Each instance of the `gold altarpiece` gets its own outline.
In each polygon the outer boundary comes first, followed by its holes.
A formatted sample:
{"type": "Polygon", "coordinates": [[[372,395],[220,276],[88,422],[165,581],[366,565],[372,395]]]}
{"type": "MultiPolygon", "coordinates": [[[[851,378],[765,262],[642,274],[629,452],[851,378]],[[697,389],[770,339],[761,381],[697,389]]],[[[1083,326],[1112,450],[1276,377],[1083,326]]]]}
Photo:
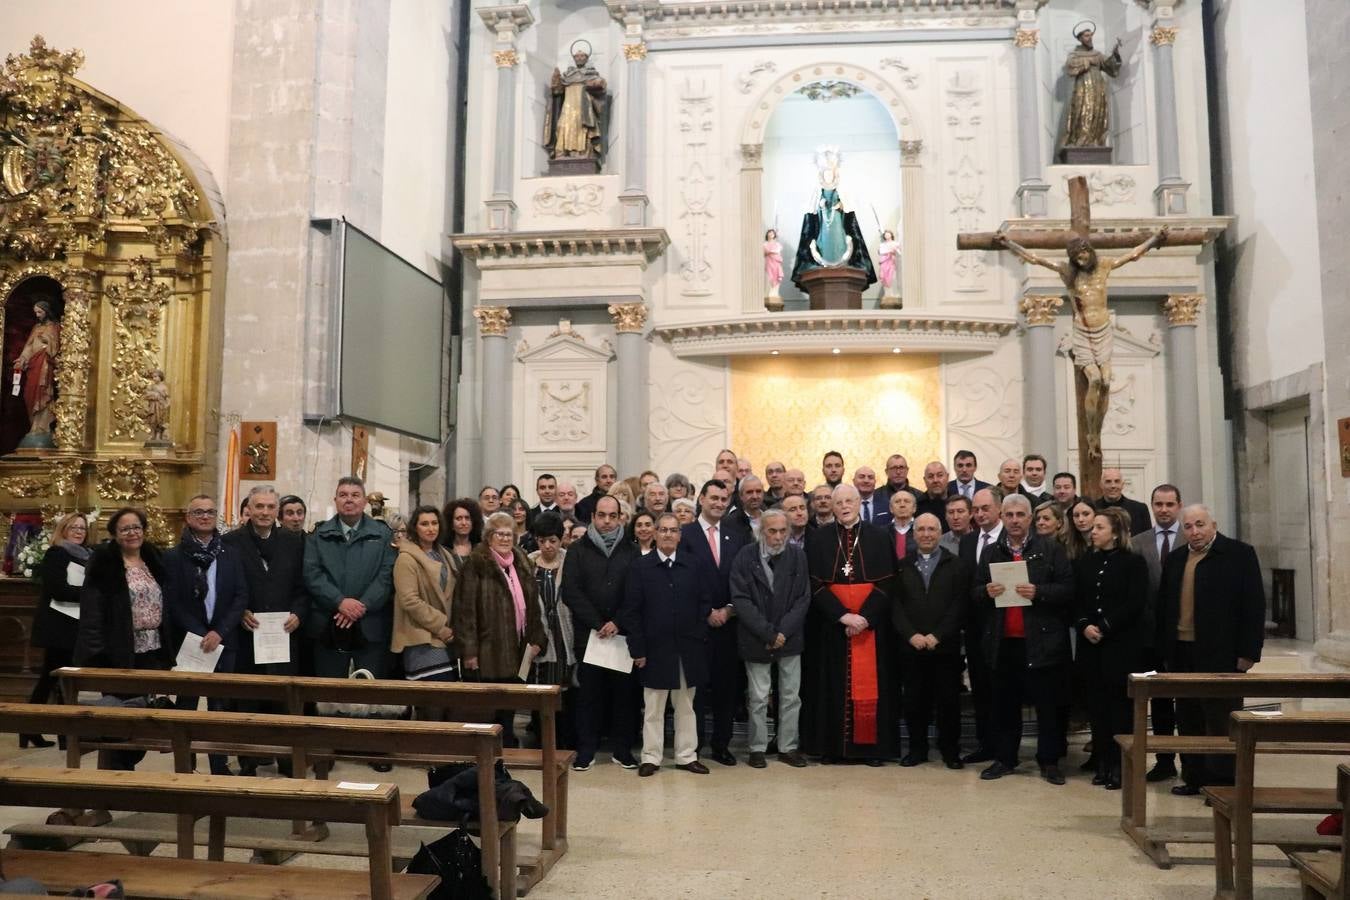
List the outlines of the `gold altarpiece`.
{"type": "Polygon", "coordinates": [[[151,518],[153,539],[164,541],[174,534],[188,497],[215,484],[215,443],[219,425],[210,412],[218,405],[223,291],[215,266],[223,267],[224,242],[207,192],[176,145],[135,113],[72,77],[84,61],[81,51],[59,52],[35,36],[28,54],[8,56],[0,75],[0,334],[4,341],[3,389],[9,394],[14,332],[4,321],[33,308],[25,293],[40,284],[60,298],[60,341],[56,359],[51,448],[0,449],[0,540],[6,538],[13,513],[42,511],[47,518],[62,510],[143,506],[151,518]],[[170,396],[166,441],[150,441],[152,421],[145,399],[155,370],[163,371],[170,396]]]}

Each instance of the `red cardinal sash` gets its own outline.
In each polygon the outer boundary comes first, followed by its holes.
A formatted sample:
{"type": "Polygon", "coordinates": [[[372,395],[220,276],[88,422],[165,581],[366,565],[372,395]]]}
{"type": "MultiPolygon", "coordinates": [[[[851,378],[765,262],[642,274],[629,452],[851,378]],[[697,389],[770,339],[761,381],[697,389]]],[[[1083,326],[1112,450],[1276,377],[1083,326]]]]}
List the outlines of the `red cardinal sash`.
{"type": "MultiPolygon", "coordinates": [[[[848,701],[851,705],[853,743],[865,745],[877,743],[877,716],[879,693],[875,630],[871,628],[849,639],[849,672],[848,701]]],[[[873,585],[869,583],[855,584],[830,584],[830,591],[850,613],[859,614],[864,602],[872,593],[873,585]]]]}

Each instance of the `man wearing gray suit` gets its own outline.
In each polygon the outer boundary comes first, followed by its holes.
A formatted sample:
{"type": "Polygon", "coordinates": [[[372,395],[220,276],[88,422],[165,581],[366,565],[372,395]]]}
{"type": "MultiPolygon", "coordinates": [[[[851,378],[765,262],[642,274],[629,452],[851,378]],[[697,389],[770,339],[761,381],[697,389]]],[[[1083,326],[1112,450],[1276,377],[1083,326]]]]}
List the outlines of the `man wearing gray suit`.
{"type": "MultiPolygon", "coordinates": [[[[1170,552],[1177,547],[1180,530],[1178,519],[1181,508],[1180,490],[1172,484],[1164,483],[1154,488],[1151,497],[1151,505],[1154,527],[1136,535],[1132,539],[1133,550],[1146,560],[1149,578],[1149,612],[1158,620],[1155,600],[1159,585],[1163,563],[1170,552]]],[[[1172,698],[1154,698],[1150,701],[1154,735],[1172,735],[1175,731],[1175,706],[1172,698]]],[[[1158,782],[1176,778],[1177,772],[1174,753],[1158,753],[1156,763],[1146,776],[1149,782],[1158,782]]],[[[1151,650],[1151,667],[1158,671],[1165,671],[1165,660],[1155,650],[1151,650]]],[[[1155,635],[1153,642],[1155,646],[1159,643],[1155,635]]]]}

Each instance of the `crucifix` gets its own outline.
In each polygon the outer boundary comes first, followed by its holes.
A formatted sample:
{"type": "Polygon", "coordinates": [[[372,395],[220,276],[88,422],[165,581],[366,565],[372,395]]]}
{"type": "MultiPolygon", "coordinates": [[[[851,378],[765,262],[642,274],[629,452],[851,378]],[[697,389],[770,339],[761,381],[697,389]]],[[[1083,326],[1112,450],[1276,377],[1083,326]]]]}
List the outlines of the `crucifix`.
{"type": "Polygon", "coordinates": [[[1169,230],[1165,225],[1140,243],[1137,233],[1095,232],[1091,228],[1090,197],[1085,177],[1079,176],[1069,179],[1070,229],[1001,230],[993,233],[961,233],[957,239],[957,250],[1008,250],[1027,263],[1041,266],[1057,273],[1067,289],[1073,308],[1073,353],[1081,491],[1084,496],[1095,497],[1099,494],[1102,465],[1101,431],[1110,398],[1113,339],[1108,299],[1108,279],[1112,271],[1137,260],[1158,246],[1203,245],[1209,237],[1205,229],[1169,230]],[[1066,251],[1066,261],[1059,263],[1033,253],[1033,249],[1066,251]],[[1099,257],[1098,250],[1128,248],[1128,252],[1118,257],[1099,257]]]}

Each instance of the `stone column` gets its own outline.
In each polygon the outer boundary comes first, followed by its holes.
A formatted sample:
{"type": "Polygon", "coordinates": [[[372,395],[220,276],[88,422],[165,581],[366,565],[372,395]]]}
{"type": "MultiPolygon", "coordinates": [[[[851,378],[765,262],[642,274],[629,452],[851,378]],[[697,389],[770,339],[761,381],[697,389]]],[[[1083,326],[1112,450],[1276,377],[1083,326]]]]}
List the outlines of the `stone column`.
{"type": "MultiPolygon", "coordinates": [[[[740,207],[744,212],[744,246],[748,248],[760,248],[767,230],[764,221],[762,195],[762,144],[741,145],[742,166],[740,173],[740,207]]],[[[784,308],[780,289],[770,290],[765,275],[762,254],[752,250],[742,254],[743,308],[747,311],[754,311],[761,306],[770,311],[780,311],[784,308]]],[[[784,278],[790,277],[791,262],[784,260],[784,278]]]]}
{"type": "Polygon", "coordinates": [[[647,103],[645,80],[647,45],[641,40],[639,31],[639,40],[623,44],[623,53],[626,60],[625,103],[625,118],[624,189],[619,198],[623,226],[628,227],[645,227],[648,202],[646,191],[646,118],[647,103]]]}
{"type": "Polygon", "coordinates": [[[1162,304],[1168,324],[1165,345],[1168,406],[1167,414],[1171,481],[1178,486],[1187,502],[1201,502],[1205,500],[1201,457],[1198,370],[1196,351],[1197,316],[1205,300],[1204,294],[1178,294],[1169,296],[1162,304]]]}
{"type": "Polygon", "coordinates": [[[923,140],[902,140],[900,144],[901,156],[902,226],[898,237],[901,242],[901,271],[899,275],[901,290],[899,298],[883,298],[881,308],[900,308],[907,299],[911,306],[919,305],[922,298],[923,275],[924,237],[926,231],[921,158],[923,147],[923,140]]]}
{"type": "Polygon", "coordinates": [[[630,302],[607,307],[616,328],[617,406],[616,462],[618,471],[625,476],[643,471],[649,466],[648,429],[647,343],[643,333],[648,311],[643,302],[630,302]]]}
{"type": "Polygon", "coordinates": [[[509,231],[514,229],[516,208],[513,198],[516,145],[516,68],[521,60],[516,45],[516,36],[534,21],[527,5],[506,5],[479,9],[479,15],[487,26],[496,33],[496,41],[493,56],[497,69],[496,98],[492,164],[492,194],[485,204],[488,210],[487,231],[509,231]]]}
{"type": "Polygon", "coordinates": [[[1154,25],[1149,38],[1155,49],[1154,63],[1159,156],[1159,183],[1154,193],[1158,216],[1181,216],[1187,213],[1186,193],[1190,185],[1182,179],[1177,112],[1173,49],[1178,30],[1172,23],[1173,10],[1171,4],[1158,7],[1154,25]]]}
{"type": "Polygon", "coordinates": [[[1020,215],[1024,217],[1043,217],[1047,215],[1049,185],[1041,178],[1043,163],[1040,135],[1041,127],[1039,100],[1041,90],[1036,71],[1036,55],[1040,32],[1035,26],[1035,12],[1031,10],[1029,19],[1023,19],[1019,12],[1020,25],[1014,33],[1017,62],[1017,107],[1019,175],[1020,184],[1016,194],[1020,215]]]}
{"type": "Polygon", "coordinates": [[[480,306],[474,309],[482,340],[481,398],[482,480],[488,484],[506,484],[512,480],[511,425],[511,353],[506,335],[512,318],[509,308],[480,306]]]}
{"type": "Polygon", "coordinates": [[[1024,318],[1025,335],[1024,388],[1024,445],[1028,452],[1036,452],[1051,460],[1059,461],[1055,377],[1056,353],[1054,326],[1057,312],[1063,304],[1062,296],[1029,294],[1020,301],[1019,308],[1024,318]]]}

